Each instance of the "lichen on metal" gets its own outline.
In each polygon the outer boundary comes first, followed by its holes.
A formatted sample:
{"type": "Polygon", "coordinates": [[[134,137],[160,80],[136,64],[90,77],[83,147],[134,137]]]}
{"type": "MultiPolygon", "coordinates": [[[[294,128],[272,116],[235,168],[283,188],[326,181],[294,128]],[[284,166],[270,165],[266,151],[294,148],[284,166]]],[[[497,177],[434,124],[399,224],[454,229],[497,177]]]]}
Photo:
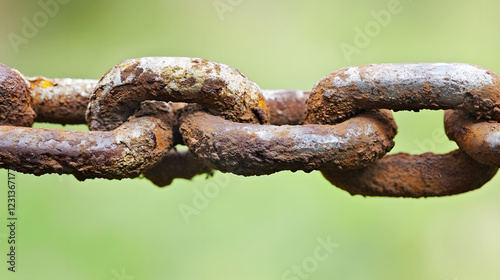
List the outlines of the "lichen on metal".
{"type": "Polygon", "coordinates": [[[32,100],[32,106],[37,115],[36,122],[48,122],[66,124],[85,124],[85,114],[88,106],[90,95],[94,90],[98,80],[86,79],[71,79],[67,78],[57,79],[50,79],[43,77],[33,77],[28,79],[31,85],[32,100]]]}
{"type": "Polygon", "coordinates": [[[253,123],[267,123],[269,119],[268,107],[259,87],[238,71],[226,65],[195,58],[146,57],[146,58],[128,60],[112,68],[100,80],[91,98],[87,113],[87,122],[91,130],[110,130],[125,122],[143,100],[155,100],[196,103],[201,104],[210,112],[234,121],[253,123]]]}

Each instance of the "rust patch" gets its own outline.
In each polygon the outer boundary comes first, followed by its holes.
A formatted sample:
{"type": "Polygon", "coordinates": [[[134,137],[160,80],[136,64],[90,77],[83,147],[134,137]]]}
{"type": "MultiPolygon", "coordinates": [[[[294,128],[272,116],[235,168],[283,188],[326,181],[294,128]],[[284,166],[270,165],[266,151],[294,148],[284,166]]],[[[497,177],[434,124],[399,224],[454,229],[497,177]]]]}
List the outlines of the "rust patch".
{"type": "Polygon", "coordinates": [[[133,118],[115,130],[105,132],[97,131],[93,132],[69,131],[59,129],[27,128],[4,126],[0,126],[0,131],[3,135],[0,139],[0,167],[12,169],[20,172],[41,175],[49,173],[66,174],[73,174],[77,179],[82,180],[93,178],[119,179],[137,177],[141,172],[157,163],[172,146],[172,134],[171,127],[160,119],[153,117],[133,118]]]}
{"type": "Polygon", "coordinates": [[[226,85],[227,84],[223,81],[219,79],[207,79],[205,80],[204,81],[201,90],[206,93],[219,93],[226,85]]]}
{"type": "Polygon", "coordinates": [[[185,87],[191,87],[195,85],[197,81],[195,77],[190,77],[186,79],[179,82],[179,84],[185,87]]]}
{"type": "Polygon", "coordinates": [[[89,107],[86,113],[88,121],[91,112],[90,107],[100,108],[96,110],[102,111],[100,118],[95,120],[95,124],[88,127],[92,130],[110,130],[114,129],[124,122],[139,109],[141,102],[148,100],[161,100],[168,101],[168,99],[157,94],[165,88],[166,82],[155,79],[155,75],[147,71],[143,71],[140,75],[136,76],[133,82],[111,89],[109,93],[109,99],[103,100],[97,100],[97,96],[95,92],[100,92],[104,88],[99,88],[91,95],[89,107]],[[99,129],[96,129],[98,125],[99,129]]]}
{"type": "Polygon", "coordinates": [[[136,66],[140,65],[138,63],[134,63],[129,66],[124,68],[121,73],[121,81],[123,82],[132,74],[136,75],[134,76],[139,76],[144,70],[141,68],[136,66]]]}
{"type": "Polygon", "coordinates": [[[211,169],[201,160],[195,157],[188,151],[178,151],[174,149],[165,155],[159,163],[153,167],[143,172],[144,176],[158,186],[163,187],[171,184],[175,178],[190,179],[197,175],[204,174],[211,175],[212,173],[211,169]]]}
{"type": "Polygon", "coordinates": [[[365,166],[380,158],[392,148],[394,144],[392,140],[396,132],[396,126],[389,111],[372,111],[334,126],[320,125],[290,126],[286,125],[278,126],[235,123],[215,116],[200,112],[187,115],[182,118],[180,129],[184,142],[196,156],[204,161],[212,168],[245,176],[269,174],[283,170],[302,170],[308,172],[322,168],[351,169],[365,166]]]}
{"type": "Polygon", "coordinates": [[[477,120],[469,114],[456,110],[449,110],[445,112],[445,131],[450,140],[454,140],[462,150],[477,161],[491,166],[500,167],[500,123],[489,121],[491,122],[477,120]]]}
{"type": "Polygon", "coordinates": [[[263,93],[268,104],[271,116],[270,119],[270,123],[274,125],[300,125],[304,123],[304,119],[306,108],[306,102],[311,93],[310,91],[281,90],[264,90],[263,93]]]}
{"type": "Polygon", "coordinates": [[[377,109],[408,110],[417,111],[421,109],[459,109],[467,111],[477,118],[500,120],[500,86],[499,77],[491,71],[465,64],[444,63],[436,64],[422,63],[418,64],[377,64],[346,68],[329,74],[318,82],[307,102],[306,123],[332,124],[340,122],[366,109],[377,109]],[[381,76],[380,73],[388,73],[381,76]]]}
{"type": "Polygon", "coordinates": [[[67,79],[50,79],[43,77],[28,78],[31,84],[32,99],[32,106],[37,115],[35,122],[47,122],[65,124],[85,124],[85,115],[89,101],[90,94],[94,90],[97,80],[67,79]]]}
{"type": "Polygon", "coordinates": [[[168,58],[154,57],[128,60],[112,68],[106,75],[102,77],[90,99],[86,119],[91,130],[112,130],[128,119],[135,111],[141,102],[148,100],[196,103],[202,104],[203,108],[213,114],[220,115],[227,119],[240,122],[257,123],[267,123],[269,119],[268,109],[259,87],[254,83],[241,77],[236,70],[224,65],[199,59],[181,58],[168,58]],[[133,71],[132,67],[145,69],[141,72],[137,72],[131,81],[109,85],[116,80],[114,76],[129,77],[133,71]],[[213,77],[214,73],[209,74],[204,70],[217,72],[216,78],[213,77]],[[181,69],[179,65],[185,65],[185,69],[181,69]]]}
{"type": "Polygon", "coordinates": [[[31,107],[31,99],[30,86],[24,78],[21,73],[0,63],[0,125],[12,125],[30,127],[33,123],[36,114],[31,107]]]}
{"type": "Polygon", "coordinates": [[[428,153],[420,155],[399,154],[387,156],[373,164],[358,170],[339,171],[333,170],[322,170],[324,177],[334,185],[348,192],[352,195],[402,197],[410,197],[415,198],[424,197],[453,195],[470,191],[479,188],[491,179],[496,173],[498,168],[481,164],[459,150],[447,154],[439,155],[428,153]]]}

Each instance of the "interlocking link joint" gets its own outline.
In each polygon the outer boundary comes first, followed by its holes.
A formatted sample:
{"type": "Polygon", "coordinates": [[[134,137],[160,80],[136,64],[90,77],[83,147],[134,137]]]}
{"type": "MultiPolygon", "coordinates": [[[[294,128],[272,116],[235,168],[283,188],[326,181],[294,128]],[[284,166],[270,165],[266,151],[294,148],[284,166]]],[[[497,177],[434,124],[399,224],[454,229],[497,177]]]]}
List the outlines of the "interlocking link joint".
{"type": "Polygon", "coordinates": [[[219,117],[200,112],[186,116],[180,128],[184,141],[193,153],[215,169],[240,175],[264,175],[286,170],[296,171],[301,170],[308,172],[322,168],[353,169],[365,166],[380,158],[388,152],[395,145],[392,140],[396,133],[396,126],[391,113],[386,110],[365,113],[336,125],[308,125],[296,126],[284,125],[280,126],[233,123],[219,117]]]}
{"type": "Polygon", "coordinates": [[[500,167],[500,125],[498,122],[477,120],[467,113],[456,110],[449,110],[445,112],[445,131],[450,140],[457,142],[459,148],[480,163],[496,167],[500,167]]]}
{"type": "MultiPolygon", "coordinates": [[[[306,123],[336,123],[366,109],[386,108],[396,110],[443,109],[457,109],[465,111],[478,118],[500,120],[500,78],[493,72],[473,65],[450,63],[420,63],[418,64],[385,64],[350,67],[333,72],[325,77],[316,84],[308,101],[306,123]]],[[[323,175],[332,183],[354,194],[377,196],[397,196],[414,197],[451,195],[475,189],[487,182],[493,177],[498,169],[477,163],[461,152],[453,152],[445,155],[435,155],[430,153],[418,156],[411,156],[404,154],[389,155],[372,165],[358,170],[342,172],[329,168],[322,170],[323,175]],[[447,172],[447,168],[454,169],[447,172]]]]}
{"type": "Polygon", "coordinates": [[[238,71],[226,65],[195,58],[146,57],[124,61],[107,72],[100,80],[27,78],[18,71],[0,63],[0,167],[38,175],[49,173],[72,174],[80,180],[91,178],[122,179],[143,175],[159,186],[170,185],[175,178],[191,178],[199,174],[212,174],[213,169],[247,176],[269,174],[283,170],[304,171],[320,170],[329,181],[353,195],[419,197],[452,195],[479,188],[494,176],[500,165],[498,122],[500,118],[500,78],[491,71],[474,65],[453,63],[381,64],[345,68],[331,73],[319,81],[311,91],[281,90],[263,90],[238,71]],[[428,153],[420,155],[399,154],[384,156],[394,145],[393,139],[397,129],[391,113],[387,110],[453,109],[445,113],[445,127],[448,137],[458,143],[460,149],[440,156],[428,153]],[[34,121],[67,124],[88,123],[91,132],[38,128],[29,128],[34,121]],[[187,144],[189,151],[178,152],[173,146],[187,144]]]}
{"type": "Polygon", "coordinates": [[[127,122],[112,131],[94,131],[90,132],[76,131],[68,131],[60,129],[30,128],[7,126],[0,126],[0,167],[38,175],[50,173],[67,174],[73,174],[77,179],[82,180],[90,178],[103,178],[112,179],[131,178],[139,176],[143,170],[153,166],[173,147],[172,122],[172,113],[169,107],[159,106],[165,104],[146,104],[127,122]]]}
{"type": "Polygon", "coordinates": [[[259,87],[238,71],[226,65],[195,58],[148,57],[144,58],[127,60],[108,71],[100,80],[91,96],[86,117],[90,130],[111,130],[127,120],[139,106],[142,101],[151,100],[198,103],[202,105],[210,112],[234,121],[253,123],[267,123],[269,119],[268,107],[259,87]]]}

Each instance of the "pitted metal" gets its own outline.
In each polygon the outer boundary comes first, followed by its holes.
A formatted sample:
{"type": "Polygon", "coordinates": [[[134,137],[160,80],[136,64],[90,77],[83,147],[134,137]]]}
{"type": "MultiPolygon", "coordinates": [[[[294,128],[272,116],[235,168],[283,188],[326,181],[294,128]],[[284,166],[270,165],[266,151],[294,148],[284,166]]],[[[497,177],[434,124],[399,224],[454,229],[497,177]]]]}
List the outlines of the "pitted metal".
{"type": "Polygon", "coordinates": [[[0,167],[37,175],[52,173],[65,174],[72,174],[78,179],[99,178],[116,179],[137,177],[144,170],[151,167],[164,157],[173,146],[172,123],[173,112],[163,104],[145,104],[139,112],[127,122],[112,131],[69,131],[60,129],[28,128],[9,126],[0,126],[0,167]]]}
{"type": "Polygon", "coordinates": [[[238,71],[226,65],[195,58],[148,57],[144,58],[127,60],[108,71],[100,80],[91,96],[86,117],[90,130],[109,130],[115,128],[129,118],[138,107],[141,102],[147,100],[154,100],[197,103],[202,105],[210,112],[234,121],[252,123],[267,123],[269,119],[268,107],[259,87],[238,71]]]}
{"type": "Polygon", "coordinates": [[[87,79],[71,79],[67,78],[61,79],[50,79],[43,77],[33,77],[28,79],[31,85],[32,106],[37,115],[35,122],[44,122],[66,124],[85,124],[85,114],[89,103],[89,99],[97,84],[97,80],[87,79]]]}
{"type": "Polygon", "coordinates": [[[30,127],[33,123],[36,115],[31,106],[30,84],[20,72],[14,69],[8,67],[0,63],[0,125],[8,125],[25,126],[30,127]]]}
{"type": "Polygon", "coordinates": [[[128,60],[114,67],[99,80],[26,78],[16,70],[0,64],[0,126],[0,167],[38,175],[49,173],[71,173],[80,180],[91,178],[119,179],[136,177],[141,174],[159,186],[170,185],[175,178],[189,179],[199,174],[212,174],[214,169],[246,176],[269,174],[284,170],[320,171],[331,183],[351,193],[369,196],[390,196],[419,197],[452,195],[479,188],[494,176],[500,164],[497,127],[500,116],[500,78],[493,72],[474,65],[453,63],[386,64],[349,67],[331,73],[318,82],[311,91],[289,90],[263,90],[238,71],[226,65],[195,58],[150,57],[128,60]],[[387,110],[455,109],[445,113],[445,128],[450,139],[457,141],[461,150],[442,155],[427,153],[420,155],[399,154],[384,156],[394,145],[393,139],[397,129],[391,113],[387,110]],[[67,124],[87,123],[92,131],[70,131],[58,129],[28,128],[34,121],[67,124]],[[178,152],[173,146],[187,144],[189,151],[178,152]]]}
{"type": "Polygon", "coordinates": [[[345,68],[331,73],[318,82],[313,89],[313,92],[308,100],[308,108],[306,120],[309,123],[328,123],[341,121],[365,109],[419,110],[424,109],[459,109],[469,112],[477,118],[500,120],[500,78],[493,72],[474,65],[454,63],[417,63],[413,64],[375,64],[345,68]]]}
{"type": "Polygon", "coordinates": [[[180,128],[184,141],[191,151],[213,168],[225,172],[229,172],[240,175],[264,175],[286,170],[296,171],[301,170],[308,172],[324,168],[347,169],[354,169],[363,167],[383,157],[395,145],[392,140],[396,133],[396,125],[389,110],[380,110],[362,114],[337,125],[283,125],[279,126],[235,123],[201,112],[190,114],[185,117],[180,128]]]}
{"type": "Polygon", "coordinates": [[[490,180],[496,173],[498,168],[485,165],[476,161],[460,150],[456,150],[447,154],[438,155],[430,153],[418,155],[411,155],[403,153],[387,156],[371,165],[358,170],[339,171],[335,170],[322,170],[322,173],[327,180],[338,187],[347,191],[353,195],[359,194],[365,196],[410,197],[414,198],[453,195],[477,189],[490,180]]]}
{"type": "Polygon", "coordinates": [[[456,141],[461,150],[462,150],[480,163],[496,167],[500,167],[500,125],[498,122],[492,121],[477,120],[467,113],[455,110],[450,110],[445,112],[445,130],[450,140],[456,141]]]}

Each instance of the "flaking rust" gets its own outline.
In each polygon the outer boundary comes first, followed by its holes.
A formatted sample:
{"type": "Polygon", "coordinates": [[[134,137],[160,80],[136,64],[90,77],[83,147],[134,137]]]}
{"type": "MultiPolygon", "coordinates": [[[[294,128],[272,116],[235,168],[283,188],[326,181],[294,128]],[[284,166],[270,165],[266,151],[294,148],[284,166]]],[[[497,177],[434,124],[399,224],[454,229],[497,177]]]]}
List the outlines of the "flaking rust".
{"type": "Polygon", "coordinates": [[[43,77],[28,78],[31,85],[32,102],[32,106],[37,115],[35,122],[45,122],[65,124],[85,124],[85,115],[91,94],[95,88],[98,80],[84,79],[70,79],[66,78],[54,79],[50,79],[43,77]]]}
{"type": "Polygon", "coordinates": [[[163,57],[147,57],[145,58],[127,60],[111,69],[101,78],[91,98],[87,113],[87,122],[91,130],[111,130],[127,120],[144,100],[154,100],[195,103],[201,104],[205,109],[212,113],[233,121],[249,123],[268,123],[269,119],[268,106],[262,95],[260,88],[238,71],[226,65],[195,58],[163,57]]]}
{"type": "Polygon", "coordinates": [[[347,191],[352,195],[359,194],[367,196],[411,197],[415,198],[424,197],[453,195],[477,189],[490,180],[496,173],[498,168],[485,165],[476,161],[460,150],[458,150],[442,155],[437,155],[429,153],[418,155],[411,155],[403,153],[387,156],[373,164],[362,169],[345,171],[329,170],[322,170],[324,177],[330,182],[336,186],[347,191]]]}
{"type": "Polygon", "coordinates": [[[27,128],[7,126],[0,126],[0,167],[38,175],[50,173],[67,174],[73,174],[77,179],[98,178],[117,179],[137,177],[142,171],[151,167],[161,159],[173,147],[172,124],[172,112],[165,109],[165,104],[146,104],[130,120],[112,131],[93,131],[89,132],[39,128],[27,128]]]}
{"type": "Polygon", "coordinates": [[[302,125],[304,122],[304,116],[306,109],[306,102],[311,93],[310,91],[292,90],[263,90],[263,95],[269,105],[270,111],[270,124],[277,125],[302,125]]]}
{"type": "Polygon", "coordinates": [[[490,166],[500,167],[500,124],[497,122],[477,120],[467,113],[456,110],[449,110],[445,112],[445,131],[450,140],[455,141],[460,148],[462,150],[477,161],[490,166]]]}
{"type": "Polygon", "coordinates": [[[224,172],[229,172],[241,175],[263,175],[285,170],[295,171],[300,170],[308,172],[322,168],[353,169],[365,166],[380,158],[388,152],[394,145],[393,138],[396,133],[396,126],[389,111],[383,110],[365,113],[336,125],[313,125],[293,126],[285,125],[279,126],[235,123],[215,116],[200,112],[189,114],[182,119],[180,130],[186,144],[194,153],[211,167],[224,172]]]}
{"type": "Polygon", "coordinates": [[[193,156],[192,152],[186,151],[178,151],[173,149],[165,155],[158,164],[149,169],[148,169],[143,172],[144,176],[158,186],[162,187],[170,184],[177,178],[190,179],[197,175],[204,174],[208,175],[212,173],[212,169],[201,160],[193,156]]]}
{"type": "MultiPolygon", "coordinates": [[[[368,109],[382,108],[395,110],[446,109],[458,109],[466,112],[478,119],[500,120],[500,79],[494,72],[473,65],[450,63],[420,63],[418,64],[384,64],[349,67],[331,73],[317,83],[307,102],[306,123],[330,124],[340,122],[368,109]]],[[[368,196],[420,197],[453,195],[478,188],[490,180],[497,171],[497,167],[488,166],[476,161],[460,150],[441,155],[429,153],[418,155],[399,154],[387,156],[369,166],[356,170],[337,170],[331,167],[323,168],[322,173],[331,183],[353,194],[368,196]]],[[[477,140],[486,138],[478,131],[472,136],[468,129],[471,125],[465,124],[466,128],[462,130],[455,120],[453,125],[451,115],[447,115],[447,130],[450,138],[459,140],[459,146],[465,150],[477,149],[481,145],[487,145],[494,146],[498,137],[490,137],[490,143],[479,144],[477,140]]],[[[482,162],[487,162],[499,155],[495,155],[482,162]]],[[[469,152],[473,157],[475,152],[469,152]]]]}
{"type": "Polygon", "coordinates": [[[30,127],[33,123],[36,115],[31,106],[31,98],[29,82],[25,79],[23,75],[16,70],[10,68],[0,63],[0,125],[12,125],[30,127]]]}
{"type": "Polygon", "coordinates": [[[323,78],[316,84],[308,101],[306,123],[330,123],[344,120],[365,109],[417,110],[424,109],[460,109],[468,112],[477,118],[500,120],[500,78],[494,73],[486,69],[474,65],[454,63],[417,63],[413,64],[376,64],[345,68],[331,73],[323,78]]]}
{"type": "Polygon", "coordinates": [[[262,90],[238,71],[225,65],[200,59],[159,57],[128,60],[114,67],[100,80],[26,78],[17,71],[0,64],[0,125],[0,167],[41,175],[47,173],[69,173],[81,180],[88,178],[118,179],[135,177],[142,173],[156,184],[162,186],[170,184],[174,178],[191,178],[197,174],[210,173],[212,168],[247,176],[269,174],[283,170],[320,170],[329,181],[353,194],[369,196],[390,196],[419,197],[453,195],[478,188],[494,176],[500,163],[498,121],[500,117],[500,79],[494,72],[472,65],[449,63],[393,64],[369,65],[345,68],[328,75],[316,84],[312,91],[278,90],[262,90]],[[448,137],[456,141],[461,149],[444,155],[427,154],[419,155],[398,154],[383,157],[394,145],[392,139],[396,133],[396,126],[389,111],[380,109],[406,110],[435,109],[456,109],[445,113],[445,126],[448,137]],[[87,122],[94,131],[81,132],[52,129],[34,129],[10,126],[31,126],[36,112],[36,121],[67,124],[87,122]],[[187,144],[191,151],[179,152],[171,148],[176,144],[187,144]]]}

